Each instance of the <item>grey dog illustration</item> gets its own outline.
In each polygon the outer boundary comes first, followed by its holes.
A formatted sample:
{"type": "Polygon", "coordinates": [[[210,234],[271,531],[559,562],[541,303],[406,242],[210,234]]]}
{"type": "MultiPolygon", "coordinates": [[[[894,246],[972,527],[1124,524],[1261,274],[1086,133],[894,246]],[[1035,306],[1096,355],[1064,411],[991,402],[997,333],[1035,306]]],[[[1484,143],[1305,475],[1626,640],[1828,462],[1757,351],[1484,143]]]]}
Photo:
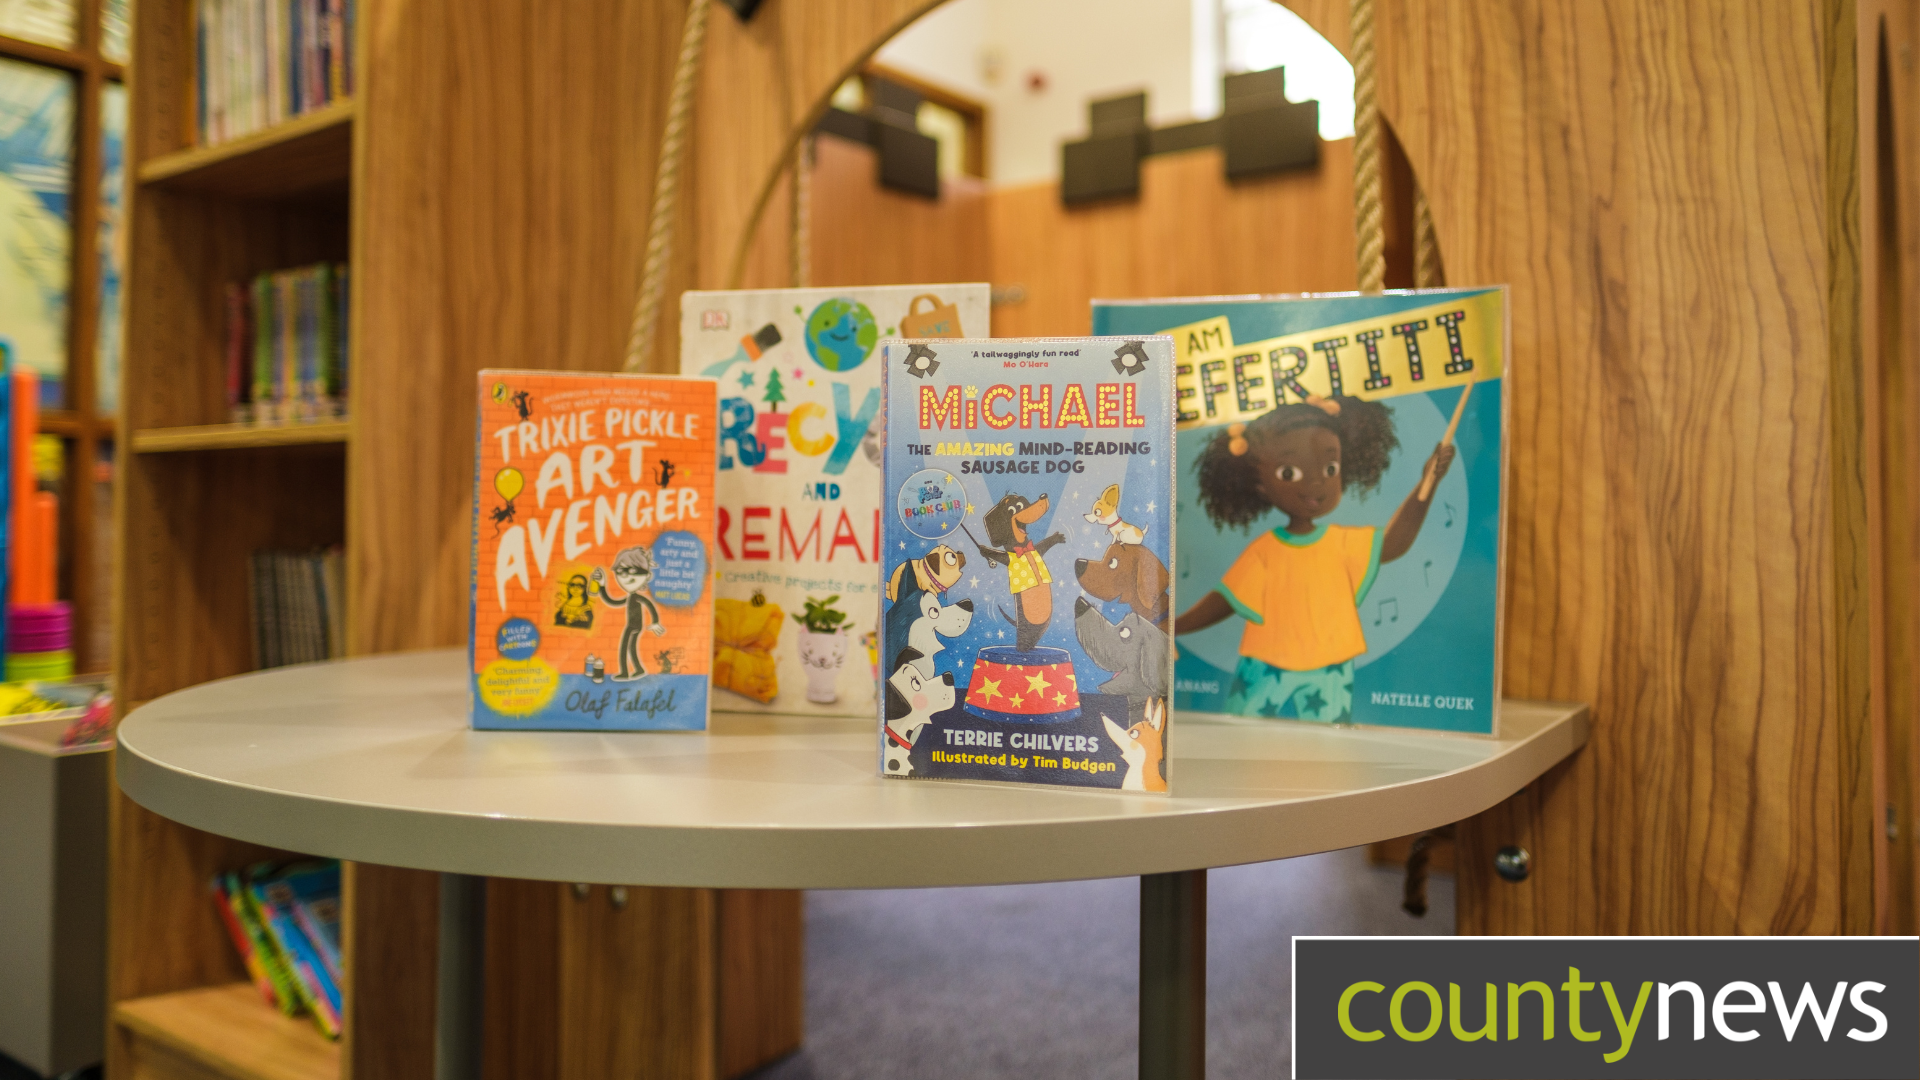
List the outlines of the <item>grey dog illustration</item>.
{"type": "Polygon", "coordinates": [[[1130,610],[1118,623],[1110,622],[1097,607],[1080,598],[1075,601],[1074,625],[1077,638],[1093,663],[1115,675],[1099,686],[1102,693],[1126,696],[1128,703],[1130,723],[1137,723],[1145,719],[1149,700],[1165,697],[1168,691],[1168,638],[1166,632],[1130,610]]]}

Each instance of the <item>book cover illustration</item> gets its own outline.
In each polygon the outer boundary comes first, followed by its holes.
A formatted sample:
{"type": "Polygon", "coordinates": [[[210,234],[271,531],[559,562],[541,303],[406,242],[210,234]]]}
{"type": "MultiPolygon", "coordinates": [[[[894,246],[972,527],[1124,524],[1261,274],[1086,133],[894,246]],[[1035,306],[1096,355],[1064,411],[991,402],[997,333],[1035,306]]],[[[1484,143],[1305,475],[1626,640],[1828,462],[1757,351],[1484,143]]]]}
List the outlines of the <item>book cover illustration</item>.
{"type": "Polygon", "coordinates": [[[990,289],[983,283],[854,288],[687,292],[681,299],[681,373],[720,379],[721,443],[717,488],[717,563],[714,676],[717,709],[871,717],[878,674],[881,378],[877,347],[888,338],[986,336],[990,289]]]}
{"type": "Polygon", "coordinates": [[[1169,332],[1178,353],[1180,503],[1175,708],[1216,714],[1493,733],[1498,719],[1507,325],[1504,287],[1333,296],[1094,302],[1093,326],[1105,333],[1169,332]]]}
{"type": "Polygon", "coordinates": [[[885,346],[885,613],[881,638],[880,771],[887,777],[976,780],[1166,792],[1172,662],[1169,575],[1174,553],[1173,345],[1168,337],[893,342],[885,346]]]}
{"type": "Polygon", "coordinates": [[[481,729],[702,730],[707,724],[712,653],[717,385],[709,378],[490,370],[480,372],[475,488],[474,561],[470,635],[472,724],[481,729]]]}

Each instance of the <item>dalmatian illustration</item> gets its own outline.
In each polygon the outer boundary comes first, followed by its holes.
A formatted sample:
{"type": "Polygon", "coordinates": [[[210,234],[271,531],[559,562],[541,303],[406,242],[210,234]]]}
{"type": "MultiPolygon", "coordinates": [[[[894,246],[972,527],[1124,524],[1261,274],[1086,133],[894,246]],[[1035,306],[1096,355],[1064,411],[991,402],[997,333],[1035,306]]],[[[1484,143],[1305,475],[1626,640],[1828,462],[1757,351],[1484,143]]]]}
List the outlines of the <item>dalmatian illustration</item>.
{"type": "Polygon", "coordinates": [[[887,681],[884,697],[884,767],[888,776],[909,776],[912,772],[910,757],[916,738],[934,716],[953,706],[956,696],[952,673],[945,673],[936,678],[924,675],[919,665],[925,658],[910,647],[900,651],[895,669],[887,681]]]}

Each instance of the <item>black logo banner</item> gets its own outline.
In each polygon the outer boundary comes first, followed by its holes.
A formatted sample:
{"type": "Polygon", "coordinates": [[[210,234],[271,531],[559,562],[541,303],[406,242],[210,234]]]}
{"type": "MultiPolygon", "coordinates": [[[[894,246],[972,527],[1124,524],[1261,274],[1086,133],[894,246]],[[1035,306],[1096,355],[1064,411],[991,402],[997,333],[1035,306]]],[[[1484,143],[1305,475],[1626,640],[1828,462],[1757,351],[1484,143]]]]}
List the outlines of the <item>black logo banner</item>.
{"type": "Polygon", "coordinates": [[[1459,1078],[1785,1078],[1869,1080],[1920,1076],[1920,938],[1483,938],[1299,938],[1294,939],[1293,1011],[1294,1077],[1328,1080],[1459,1078]]]}

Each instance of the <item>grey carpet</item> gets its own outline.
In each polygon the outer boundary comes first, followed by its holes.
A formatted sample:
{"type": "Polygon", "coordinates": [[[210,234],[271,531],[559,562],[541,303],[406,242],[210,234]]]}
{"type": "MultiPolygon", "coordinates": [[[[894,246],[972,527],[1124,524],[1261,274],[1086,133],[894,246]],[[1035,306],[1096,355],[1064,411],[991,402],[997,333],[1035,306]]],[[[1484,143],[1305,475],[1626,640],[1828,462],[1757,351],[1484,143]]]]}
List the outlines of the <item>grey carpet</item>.
{"type": "MultiPolygon", "coordinates": [[[[1138,879],[939,890],[816,892],[807,894],[806,1046],[801,1052],[754,1075],[756,1080],[941,1080],[983,1077],[1133,1078],[1136,1074],[1138,879]]],[[[1214,1080],[1267,1080],[1288,1075],[1289,939],[1296,934],[1451,934],[1454,921],[1453,880],[1436,876],[1429,885],[1430,913],[1417,920],[1401,912],[1402,873],[1369,866],[1363,848],[1304,858],[1214,871],[1209,875],[1208,1076],[1214,1080]]]]}

